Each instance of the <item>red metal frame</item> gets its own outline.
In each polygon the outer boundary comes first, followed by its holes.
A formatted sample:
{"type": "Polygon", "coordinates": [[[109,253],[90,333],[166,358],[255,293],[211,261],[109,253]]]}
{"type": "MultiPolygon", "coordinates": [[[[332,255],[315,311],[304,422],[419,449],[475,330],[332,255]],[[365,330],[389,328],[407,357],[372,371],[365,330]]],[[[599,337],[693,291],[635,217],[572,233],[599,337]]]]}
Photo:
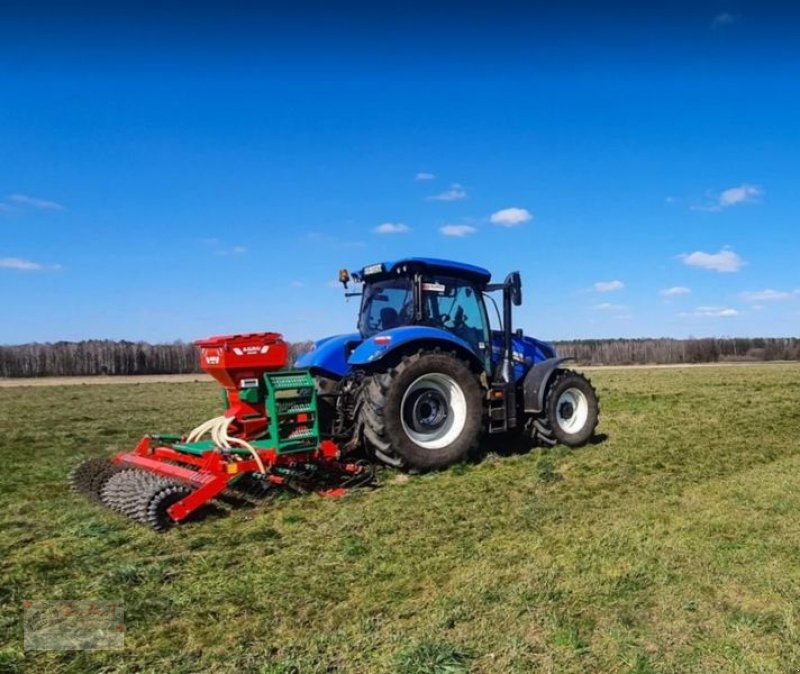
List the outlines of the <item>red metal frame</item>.
{"type": "MultiPolygon", "coordinates": [[[[175,480],[193,488],[187,496],[171,505],[166,512],[176,522],[182,521],[194,511],[221,493],[235,479],[249,473],[256,473],[260,470],[254,458],[247,459],[238,454],[225,454],[211,448],[199,456],[179,451],[169,446],[153,444],[151,436],[144,436],[133,451],[120,453],[112,459],[116,463],[137,468],[175,480]]],[[[339,462],[340,452],[338,446],[332,441],[324,440],[315,451],[284,455],[277,454],[274,448],[258,449],[258,454],[267,472],[265,479],[275,484],[285,484],[285,478],[271,472],[275,467],[287,468],[312,462],[328,472],[352,475],[362,470],[357,464],[339,462]]],[[[344,492],[338,492],[330,495],[340,495],[344,492]]]]}

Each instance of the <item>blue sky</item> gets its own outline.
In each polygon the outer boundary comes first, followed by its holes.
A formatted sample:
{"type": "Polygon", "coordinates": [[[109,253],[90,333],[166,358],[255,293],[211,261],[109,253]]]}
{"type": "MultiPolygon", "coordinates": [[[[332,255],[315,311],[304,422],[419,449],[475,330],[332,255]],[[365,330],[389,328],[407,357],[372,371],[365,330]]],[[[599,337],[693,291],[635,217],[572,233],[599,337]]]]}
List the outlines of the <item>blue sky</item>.
{"type": "Polygon", "coordinates": [[[237,331],[278,330],[294,341],[351,329],[357,307],[330,284],[339,269],[407,255],[435,255],[486,266],[498,277],[515,268],[523,273],[525,301],[516,324],[543,338],[666,336],[780,336],[800,334],[800,238],[797,233],[800,153],[800,54],[797,12],[780,4],[710,0],[653,7],[648,3],[536,3],[338,4],[335,9],[320,3],[115,3],[2,3],[0,10],[0,343],[99,337],[169,341],[237,331]]]}

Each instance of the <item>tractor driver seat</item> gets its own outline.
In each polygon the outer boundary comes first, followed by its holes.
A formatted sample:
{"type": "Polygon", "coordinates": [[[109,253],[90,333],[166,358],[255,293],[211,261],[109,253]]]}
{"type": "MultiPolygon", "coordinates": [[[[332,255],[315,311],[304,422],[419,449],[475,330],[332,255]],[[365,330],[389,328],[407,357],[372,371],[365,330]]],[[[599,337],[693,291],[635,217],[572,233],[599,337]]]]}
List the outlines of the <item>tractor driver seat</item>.
{"type": "Polygon", "coordinates": [[[380,310],[381,330],[388,330],[399,326],[398,312],[394,308],[388,307],[390,308],[384,308],[380,310]]]}

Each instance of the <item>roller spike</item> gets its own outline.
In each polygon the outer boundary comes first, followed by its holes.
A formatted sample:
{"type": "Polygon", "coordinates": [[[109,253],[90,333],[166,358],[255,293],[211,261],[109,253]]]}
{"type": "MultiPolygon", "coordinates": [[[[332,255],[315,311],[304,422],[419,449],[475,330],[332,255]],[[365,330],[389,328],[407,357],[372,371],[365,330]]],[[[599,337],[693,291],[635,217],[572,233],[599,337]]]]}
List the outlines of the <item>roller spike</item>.
{"type": "Polygon", "coordinates": [[[169,516],[167,512],[169,507],[189,494],[191,490],[189,486],[173,481],[165,480],[158,483],[150,485],[140,495],[136,517],[137,520],[157,531],[164,531],[176,524],[169,516]]]}
{"type": "Polygon", "coordinates": [[[100,494],[104,484],[112,475],[118,471],[119,467],[106,458],[96,457],[81,463],[72,470],[69,476],[69,481],[72,489],[95,501],[100,501],[100,494]]]}

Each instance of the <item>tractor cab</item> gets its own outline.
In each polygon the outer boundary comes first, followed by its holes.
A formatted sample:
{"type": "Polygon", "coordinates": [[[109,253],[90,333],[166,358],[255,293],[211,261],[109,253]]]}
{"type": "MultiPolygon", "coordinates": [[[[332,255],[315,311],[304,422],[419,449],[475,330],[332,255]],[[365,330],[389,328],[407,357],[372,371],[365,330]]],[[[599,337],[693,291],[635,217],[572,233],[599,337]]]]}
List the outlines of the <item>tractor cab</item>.
{"type": "MultiPolygon", "coordinates": [[[[363,284],[358,324],[359,336],[366,340],[387,332],[381,339],[391,338],[391,332],[399,328],[419,327],[443,331],[467,349],[490,376],[505,377],[507,381],[517,380],[524,375],[530,365],[555,355],[551,345],[512,331],[512,305],[521,305],[521,281],[518,272],[512,272],[503,283],[492,284],[489,270],[467,264],[431,258],[408,258],[400,261],[369,265],[352,275],[352,279],[363,284]],[[496,303],[488,294],[493,291],[502,291],[503,318],[496,303]],[[497,328],[492,331],[489,310],[495,311],[497,328]]],[[[343,271],[348,281],[351,275],[343,271]]]]}
{"type": "Polygon", "coordinates": [[[486,286],[482,276],[468,270],[467,275],[456,265],[442,261],[433,264],[427,261],[405,261],[387,267],[383,265],[366,267],[367,271],[378,268],[383,270],[357,276],[364,284],[358,327],[360,334],[366,338],[400,327],[423,326],[446,331],[466,343],[482,360],[491,357],[491,332],[482,293],[486,286]]]}

